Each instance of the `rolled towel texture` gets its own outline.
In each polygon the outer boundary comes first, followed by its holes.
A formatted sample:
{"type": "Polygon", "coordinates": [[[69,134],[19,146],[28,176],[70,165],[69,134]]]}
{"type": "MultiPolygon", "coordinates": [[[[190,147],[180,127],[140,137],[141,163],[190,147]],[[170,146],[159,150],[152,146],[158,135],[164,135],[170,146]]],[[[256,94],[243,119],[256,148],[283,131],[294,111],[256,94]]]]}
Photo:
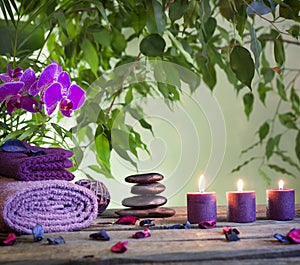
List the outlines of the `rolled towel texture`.
{"type": "Polygon", "coordinates": [[[73,155],[74,152],[60,148],[47,148],[29,145],[28,143],[22,143],[22,144],[26,150],[22,152],[0,150],[0,174],[3,176],[25,181],[40,180],[51,180],[49,179],[67,180],[69,181],[74,179],[74,175],[66,169],[72,167],[72,161],[68,159],[73,155]]]}
{"type": "Polygon", "coordinates": [[[31,235],[33,226],[39,224],[43,227],[45,232],[63,232],[80,230],[89,226],[96,217],[98,208],[97,197],[93,192],[86,188],[67,181],[61,180],[27,181],[27,182],[6,178],[0,176],[0,232],[14,231],[31,235]]]}

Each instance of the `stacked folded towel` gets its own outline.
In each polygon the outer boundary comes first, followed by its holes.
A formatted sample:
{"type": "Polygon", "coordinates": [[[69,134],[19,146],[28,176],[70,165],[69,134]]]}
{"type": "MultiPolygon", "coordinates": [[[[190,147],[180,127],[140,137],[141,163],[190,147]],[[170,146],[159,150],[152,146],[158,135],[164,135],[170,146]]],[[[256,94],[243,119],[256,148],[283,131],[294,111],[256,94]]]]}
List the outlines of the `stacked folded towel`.
{"type": "Polygon", "coordinates": [[[0,231],[14,231],[31,234],[34,226],[39,223],[43,228],[45,232],[54,232],[79,230],[89,226],[97,216],[98,205],[97,204],[97,198],[93,192],[83,187],[64,180],[25,181],[19,181],[0,176],[0,231]]]}
{"type": "Polygon", "coordinates": [[[72,166],[72,162],[68,159],[74,154],[70,151],[59,148],[44,148],[30,145],[15,139],[8,141],[0,147],[0,231],[16,231],[22,233],[32,233],[32,228],[37,224],[42,225],[45,232],[54,232],[80,230],[90,225],[93,220],[97,217],[98,209],[97,197],[94,192],[85,187],[69,182],[74,179],[74,175],[66,169],[72,166]]]}
{"type": "Polygon", "coordinates": [[[14,139],[5,143],[0,150],[0,173],[2,176],[9,177],[25,181],[34,180],[47,180],[51,179],[70,180],[74,180],[74,175],[66,169],[72,167],[72,161],[68,159],[74,154],[71,151],[60,148],[46,148],[34,146],[14,139]]]}

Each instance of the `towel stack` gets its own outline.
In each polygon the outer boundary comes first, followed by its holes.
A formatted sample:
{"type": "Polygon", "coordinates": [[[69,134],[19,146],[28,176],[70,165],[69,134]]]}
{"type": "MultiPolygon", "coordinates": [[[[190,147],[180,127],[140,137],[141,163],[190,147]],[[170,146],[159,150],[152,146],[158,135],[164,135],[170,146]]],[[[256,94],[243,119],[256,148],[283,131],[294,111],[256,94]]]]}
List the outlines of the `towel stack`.
{"type": "Polygon", "coordinates": [[[89,226],[93,220],[97,217],[98,206],[97,197],[94,192],[82,186],[70,182],[75,176],[66,169],[72,167],[72,161],[68,159],[74,154],[70,151],[59,148],[44,148],[30,145],[18,140],[10,140],[1,147],[0,154],[0,231],[16,231],[22,233],[32,233],[32,228],[37,224],[42,225],[45,232],[57,232],[79,230],[89,226]]]}

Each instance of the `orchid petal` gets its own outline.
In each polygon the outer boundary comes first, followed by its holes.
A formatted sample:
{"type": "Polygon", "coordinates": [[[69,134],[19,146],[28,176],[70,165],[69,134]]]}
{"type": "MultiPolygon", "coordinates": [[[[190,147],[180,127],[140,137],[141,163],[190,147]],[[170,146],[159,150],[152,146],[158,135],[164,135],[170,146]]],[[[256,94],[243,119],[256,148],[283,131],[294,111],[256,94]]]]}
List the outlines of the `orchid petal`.
{"type": "Polygon", "coordinates": [[[72,101],[73,105],[73,110],[75,110],[81,107],[83,104],[85,100],[85,91],[79,86],[75,84],[72,84],[69,89],[69,92],[67,98],[72,101]]]}
{"type": "Polygon", "coordinates": [[[12,78],[8,75],[10,74],[2,73],[4,74],[0,74],[0,80],[2,80],[4,82],[8,82],[12,81],[12,78]]]}
{"type": "Polygon", "coordinates": [[[20,99],[20,107],[27,111],[32,112],[30,113],[35,113],[39,111],[39,103],[34,99],[28,96],[22,96],[20,99]]]}
{"type": "Polygon", "coordinates": [[[54,112],[56,108],[58,103],[57,103],[53,105],[48,107],[46,105],[46,111],[48,116],[49,116],[54,112]]]}
{"type": "Polygon", "coordinates": [[[73,104],[70,100],[66,99],[62,99],[60,103],[60,112],[66,117],[71,117],[71,115],[73,111],[73,104]]]}
{"type": "Polygon", "coordinates": [[[10,115],[16,110],[22,107],[20,105],[21,100],[21,96],[19,95],[15,95],[13,96],[8,98],[6,102],[6,108],[9,115],[10,115]]]}
{"type": "Polygon", "coordinates": [[[34,81],[36,82],[32,83],[28,91],[30,95],[35,96],[39,93],[40,90],[37,88],[37,85],[38,81],[34,81]]]}
{"type": "Polygon", "coordinates": [[[63,72],[62,71],[58,77],[57,82],[61,83],[63,87],[63,95],[66,96],[67,96],[67,91],[71,84],[71,81],[68,73],[64,71],[63,72]]]}
{"type": "Polygon", "coordinates": [[[57,74],[58,68],[57,64],[53,63],[53,64],[48,65],[41,74],[37,84],[37,89],[38,87],[39,91],[44,88],[50,85],[55,81],[55,77],[57,74]]]}
{"type": "Polygon", "coordinates": [[[18,94],[21,89],[23,88],[24,84],[23,82],[11,82],[3,84],[0,87],[0,102],[1,102],[8,96],[14,95],[18,94]]]}
{"type": "Polygon", "coordinates": [[[47,108],[51,107],[52,106],[61,100],[62,98],[61,92],[62,86],[60,83],[55,82],[47,88],[43,94],[42,100],[45,104],[47,108]]]}
{"type": "Polygon", "coordinates": [[[33,70],[29,68],[30,69],[25,70],[25,71],[21,77],[20,80],[22,82],[24,82],[24,86],[22,90],[22,92],[29,91],[29,89],[36,80],[36,76],[34,71],[33,70]]]}

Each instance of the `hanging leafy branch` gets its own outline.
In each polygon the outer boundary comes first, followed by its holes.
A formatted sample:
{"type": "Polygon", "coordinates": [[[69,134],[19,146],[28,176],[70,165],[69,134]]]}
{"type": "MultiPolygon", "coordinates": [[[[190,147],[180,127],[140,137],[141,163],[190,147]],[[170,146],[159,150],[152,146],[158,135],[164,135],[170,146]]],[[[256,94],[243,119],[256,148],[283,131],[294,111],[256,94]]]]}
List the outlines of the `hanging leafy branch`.
{"type": "MultiPolygon", "coordinates": [[[[77,114],[77,125],[70,132],[76,133],[81,147],[77,147],[77,161],[81,161],[83,154],[81,150],[89,147],[96,155],[96,164],[89,167],[108,177],[112,177],[110,166],[111,151],[115,151],[121,157],[136,166],[139,149],[149,152],[138,131],[126,122],[126,117],[130,117],[138,121],[142,128],[152,132],[152,126],[144,119],[143,108],[136,104],[134,99],[139,98],[146,100],[154,95],[164,98],[166,104],[171,108],[173,103],[180,101],[181,91],[181,82],[188,84],[192,92],[198,87],[199,81],[171,66],[166,67],[157,63],[154,74],[155,82],[143,82],[143,76],[147,75],[146,67],[136,69],[136,65],[138,61],[161,60],[181,66],[195,73],[212,91],[217,83],[217,71],[222,70],[235,91],[243,94],[244,111],[247,118],[250,119],[255,103],[264,105],[268,108],[273,107],[267,100],[270,94],[278,100],[272,119],[264,121],[257,131],[258,141],[243,151],[242,156],[250,156],[232,171],[237,171],[248,164],[260,160],[259,172],[263,178],[268,179],[273,175],[268,170],[295,176],[299,174],[300,146],[299,116],[300,111],[299,84],[300,69],[290,69],[286,67],[286,53],[291,45],[299,47],[300,21],[299,16],[300,4],[298,0],[200,0],[125,0],[76,0],[8,1],[0,0],[0,6],[3,18],[0,22],[1,45],[0,50],[0,70],[5,73],[8,63],[15,67],[31,67],[37,71],[50,59],[55,60],[71,73],[78,84],[86,89],[89,96],[83,110],[77,114]],[[295,154],[288,154],[284,148],[286,141],[293,139],[295,154]],[[250,155],[256,148],[262,152],[260,157],[250,155]],[[120,69],[118,75],[113,72],[116,68],[120,69]]],[[[0,130],[6,130],[7,120],[15,118],[6,116],[1,108],[0,130]]],[[[63,135],[63,130],[56,129],[57,133],[63,135]]]]}

